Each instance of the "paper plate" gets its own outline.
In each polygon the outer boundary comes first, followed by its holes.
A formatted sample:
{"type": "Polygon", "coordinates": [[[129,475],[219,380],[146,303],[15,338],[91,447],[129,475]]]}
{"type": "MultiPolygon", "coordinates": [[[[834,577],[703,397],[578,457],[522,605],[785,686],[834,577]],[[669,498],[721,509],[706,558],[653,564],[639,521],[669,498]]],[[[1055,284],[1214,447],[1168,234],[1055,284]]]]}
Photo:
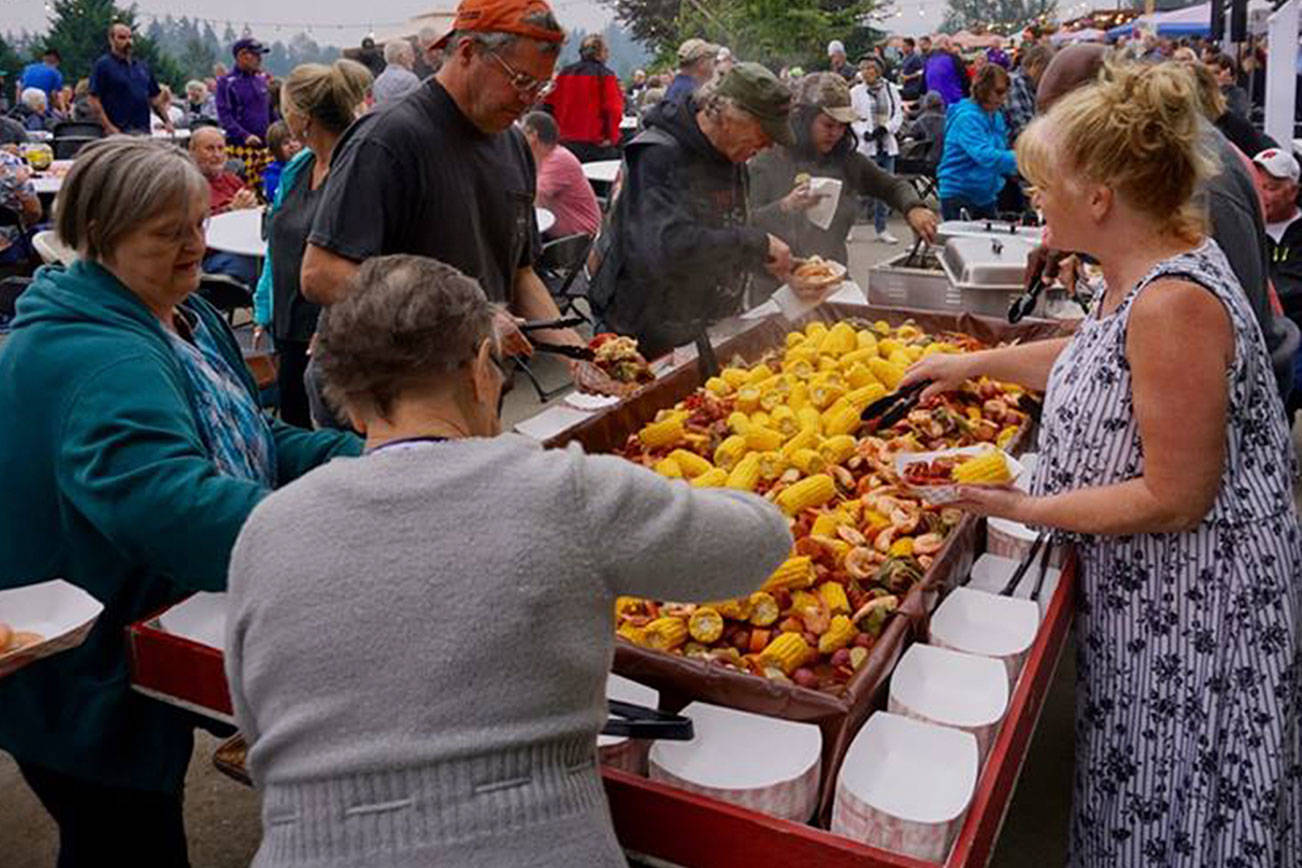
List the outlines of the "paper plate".
{"type": "Polygon", "coordinates": [[[977,739],[980,757],[985,757],[1006,711],[1009,693],[1007,672],[1001,662],[993,658],[973,655],[939,647],[915,643],[902,656],[891,677],[888,706],[890,712],[939,725],[952,727],[972,733],[977,739]]]}
{"type": "Polygon", "coordinates": [[[219,650],[224,649],[228,605],[226,593],[199,592],[163,613],[159,618],[160,626],[170,633],[219,650]]]}
{"type": "MultiPolygon", "coordinates": [[[[989,444],[981,444],[972,446],[929,452],[898,453],[894,460],[896,473],[901,476],[902,485],[928,503],[934,505],[940,505],[953,502],[958,499],[959,484],[924,485],[926,486],[912,485],[903,480],[903,472],[906,467],[917,462],[924,461],[929,462],[938,458],[965,455],[978,455],[995,448],[989,444]]],[[[1004,453],[1013,484],[1023,476],[1024,468],[1017,458],[1004,453]]]]}
{"type": "Polygon", "coordinates": [[[564,403],[583,411],[595,411],[604,409],[620,402],[620,398],[614,396],[590,394],[576,391],[565,394],[564,403]]]}
{"type": "MultiPolygon", "coordinates": [[[[1020,565],[1020,561],[995,555],[988,552],[979,557],[973,565],[967,588],[996,595],[1004,587],[1020,565]]],[[[1061,576],[1061,569],[1050,566],[1046,573],[1045,579],[1038,602],[1042,621],[1061,576]]],[[[1035,582],[1035,572],[1038,568],[1038,561],[1028,572],[1013,593],[1013,598],[1028,599],[1034,588],[1035,582]]]]}
{"type": "Polygon", "coordinates": [[[82,589],[64,580],[56,579],[32,585],[0,591],[0,620],[14,630],[39,634],[42,640],[10,652],[0,654],[0,677],[4,677],[38,660],[78,646],[83,642],[103,609],[103,604],[82,589]]]}
{"type": "Polygon", "coordinates": [[[941,603],[930,620],[929,632],[931,644],[955,650],[999,659],[1005,664],[1010,684],[1015,683],[1025,656],[1036,638],[1040,619],[1040,607],[1028,600],[1000,596],[963,587],[954,589],[941,603]]]}
{"type": "Polygon", "coordinates": [[[978,751],[975,737],[970,733],[926,723],[885,711],[872,715],[850,745],[838,779],[830,831],[871,845],[931,862],[943,862],[974,793],[977,777],[978,751]]]}
{"type": "Polygon", "coordinates": [[[696,737],[690,742],[656,741],[650,751],[650,778],[773,816],[800,822],[808,821],[817,804],[822,742],[820,730],[815,726],[694,702],[680,713],[692,720],[696,737]]]}

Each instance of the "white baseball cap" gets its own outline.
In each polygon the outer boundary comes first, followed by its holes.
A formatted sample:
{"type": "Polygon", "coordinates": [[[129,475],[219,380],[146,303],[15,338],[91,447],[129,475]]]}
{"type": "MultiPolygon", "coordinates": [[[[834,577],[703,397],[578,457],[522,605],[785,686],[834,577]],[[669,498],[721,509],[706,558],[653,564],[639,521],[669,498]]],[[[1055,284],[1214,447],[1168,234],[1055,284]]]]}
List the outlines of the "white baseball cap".
{"type": "Polygon", "coordinates": [[[838,40],[833,40],[828,43],[827,50],[828,57],[838,53],[842,54],[846,53],[843,43],[838,40]]]}
{"type": "Polygon", "coordinates": [[[1253,158],[1253,162],[1261,167],[1274,178],[1290,180],[1295,183],[1299,182],[1300,172],[1298,163],[1292,154],[1277,148],[1272,148],[1261,151],[1253,158]]]}

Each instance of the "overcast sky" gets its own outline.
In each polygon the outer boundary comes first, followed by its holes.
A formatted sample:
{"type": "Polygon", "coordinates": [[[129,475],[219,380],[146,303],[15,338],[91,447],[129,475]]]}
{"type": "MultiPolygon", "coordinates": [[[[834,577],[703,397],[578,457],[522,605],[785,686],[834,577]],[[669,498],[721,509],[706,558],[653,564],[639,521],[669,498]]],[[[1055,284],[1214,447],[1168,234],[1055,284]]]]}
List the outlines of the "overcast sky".
{"type": "MultiPolygon", "coordinates": [[[[319,42],[326,44],[354,44],[370,29],[381,31],[416,14],[437,8],[455,7],[455,0],[376,0],[363,4],[350,0],[279,0],[271,4],[263,0],[224,0],[219,5],[207,0],[138,0],[139,19],[147,26],[150,14],[217,18],[219,36],[227,19],[240,31],[246,21],[258,37],[268,41],[287,38],[300,30],[306,30],[319,42]]],[[[896,14],[882,21],[882,28],[893,33],[916,34],[933,31],[942,18],[947,0],[897,0],[894,6],[896,14]]],[[[611,13],[595,0],[551,0],[561,22],[569,28],[600,30],[611,19],[611,13]]],[[[44,0],[0,0],[0,30],[44,31],[46,18],[44,0]]]]}

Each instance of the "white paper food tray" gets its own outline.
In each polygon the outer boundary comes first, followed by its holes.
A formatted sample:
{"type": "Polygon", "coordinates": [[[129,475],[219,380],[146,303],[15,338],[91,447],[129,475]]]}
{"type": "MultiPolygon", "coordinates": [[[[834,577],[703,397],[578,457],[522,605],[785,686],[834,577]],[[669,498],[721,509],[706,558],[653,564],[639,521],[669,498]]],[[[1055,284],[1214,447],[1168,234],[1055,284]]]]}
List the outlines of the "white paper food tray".
{"type": "MultiPolygon", "coordinates": [[[[938,458],[962,455],[977,455],[997,447],[989,444],[980,444],[972,446],[929,452],[900,453],[895,456],[895,468],[904,486],[930,504],[937,505],[952,503],[959,498],[959,484],[921,486],[911,485],[903,480],[904,467],[920,461],[930,462],[938,458]]],[[[1004,453],[1011,477],[1010,484],[1014,484],[1024,473],[1024,466],[1011,455],[1004,453]]]]}
{"type": "Polygon", "coordinates": [[[0,620],[16,631],[36,633],[45,638],[40,641],[0,656],[0,678],[8,675],[35,661],[78,646],[83,642],[103,609],[103,604],[82,589],[62,579],[56,579],[32,585],[0,591],[0,620]]]}

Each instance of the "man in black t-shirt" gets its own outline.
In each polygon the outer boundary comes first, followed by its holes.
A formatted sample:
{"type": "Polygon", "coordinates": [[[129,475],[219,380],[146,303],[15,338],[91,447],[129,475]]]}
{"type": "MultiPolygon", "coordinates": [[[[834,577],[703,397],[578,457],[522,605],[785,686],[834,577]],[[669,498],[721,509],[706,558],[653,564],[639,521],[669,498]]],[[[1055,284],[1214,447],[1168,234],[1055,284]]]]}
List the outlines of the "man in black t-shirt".
{"type": "MultiPolygon", "coordinates": [[[[463,0],[453,30],[437,44],[447,52],[443,68],[417,91],[356,121],[338,144],[302,265],[301,284],[305,298],[326,306],[343,298],[363,259],[397,253],[425,255],[452,265],[479,281],[487,297],[521,318],[538,320],[559,318],[558,308],[532,266],[541,249],[534,211],[535,169],[528,145],[513,123],[527,110],[550,79],[564,35],[545,0],[463,0]]],[[[497,322],[505,354],[529,353],[529,344],[506,313],[497,322]]],[[[540,341],[580,346],[585,342],[573,330],[536,332],[540,341]]]]}

